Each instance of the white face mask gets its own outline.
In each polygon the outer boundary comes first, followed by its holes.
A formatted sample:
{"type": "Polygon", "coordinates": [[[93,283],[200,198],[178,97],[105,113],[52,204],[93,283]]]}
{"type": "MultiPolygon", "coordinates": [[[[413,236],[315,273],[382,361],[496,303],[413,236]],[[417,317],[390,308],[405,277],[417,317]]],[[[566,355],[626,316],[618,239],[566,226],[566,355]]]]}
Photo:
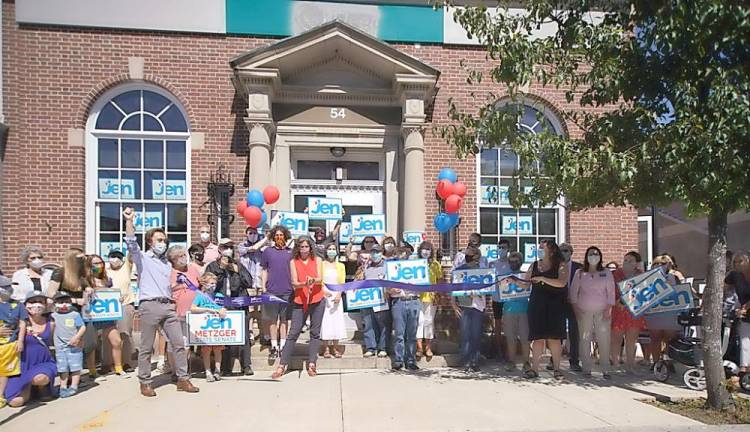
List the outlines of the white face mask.
{"type": "Polygon", "coordinates": [[[203,232],[201,233],[200,234],[200,238],[202,242],[208,242],[210,239],[210,233],[203,232]]]}
{"type": "Polygon", "coordinates": [[[43,267],[44,263],[44,261],[40,258],[36,258],[30,261],[30,267],[35,270],[39,270],[43,267]]]}
{"type": "Polygon", "coordinates": [[[183,257],[178,258],[177,263],[180,267],[184,267],[188,265],[189,264],[189,260],[187,257],[183,256],[183,257]]]}
{"type": "Polygon", "coordinates": [[[162,256],[166,251],[167,247],[166,243],[160,242],[152,244],[152,248],[153,252],[158,256],[162,256]]]}
{"type": "Polygon", "coordinates": [[[420,253],[422,258],[425,259],[429,259],[431,254],[431,251],[427,249],[422,249],[420,253]]]}
{"type": "Polygon", "coordinates": [[[121,267],[123,263],[121,259],[117,258],[110,258],[109,261],[111,267],[114,268],[119,268],[121,267]]]}
{"type": "Polygon", "coordinates": [[[601,257],[598,255],[588,255],[587,258],[589,264],[593,266],[597,266],[600,262],[601,261],[601,257]]]}
{"type": "Polygon", "coordinates": [[[384,249],[389,252],[393,250],[396,247],[392,244],[388,243],[384,245],[384,249]]]}
{"type": "Polygon", "coordinates": [[[497,253],[499,258],[507,258],[508,253],[508,249],[507,249],[504,247],[497,249],[497,253]]]}
{"type": "Polygon", "coordinates": [[[41,304],[37,303],[31,303],[26,306],[28,313],[32,315],[38,315],[43,313],[45,309],[45,306],[41,304]]]}
{"type": "Polygon", "coordinates": [[[232,257],[233,255],[233,250],[232,248],[222,249],[222,255],[226,257],[232,257]]]}

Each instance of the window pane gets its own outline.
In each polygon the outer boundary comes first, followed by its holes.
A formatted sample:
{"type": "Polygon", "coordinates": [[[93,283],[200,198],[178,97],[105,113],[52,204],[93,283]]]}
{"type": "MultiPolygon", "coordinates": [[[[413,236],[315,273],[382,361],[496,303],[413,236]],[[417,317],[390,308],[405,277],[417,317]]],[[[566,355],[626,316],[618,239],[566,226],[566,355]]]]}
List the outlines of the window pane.
{"type": "Polygon", "coordinates": [[[330,161],[298,161],[297,166],[297,179],[313,179],[330,180],[334,178],[333,175],[335,168],[335,163],[330,161]]]}
{"type": "Polygon", "coordinates": [[[163,131],[163,128],[161,124],[158,119],[148,114],[143,114],[143,130],[148,131],[163,131]]]}
{"type": "Polygon", "coordinates": [[[101,168],[118,168],[118,144],[116,139],[108,139],[100,138],[98,141],[98,166],[101,168]]]}
{"type": "Polygon", "coordinates": [[[121,163],[123,168],[141,168],[141,144],[140,140],[135,140],[123,139],[121,142],[121,163]]]}
{"type": "Polygon", "coordinates": [[[538,227],[540,235],[556,235],[556,210],[538,210],[539,218],[539,222],[538,227]]]}
{"type": "Polygon", "coordinates": [[[481,204],[485,204],[496,205],[499,203],[499,190],[497,185],[498,181],[497,178],[484,178],[484,176],[481,180],[481,204]]]}
{"type": "Polygon", "coordinates": [[[183,170],[178,172],[172,171],[168,171],[166,177],[166,200],[187,200],[187,189],[186,174],[183,170]]]}
{"type": "Polygon", "coordinates": [[[537,241],[535,237],[520,237],[520,251],[524,256],[524,262],[529,263],[535,261],[536,259],[537,241]]]}
{"type": "Polygon", "coordinates": [[[504,235],[513,235],[517,234],[517,212],[512,209],[504,209],[500,211],[500,233],[504,235]]]}
{"type": "Polygon", "coordinates": [[[141,114],[135,114],[130,117],[123,123],[122,130],[139,131],[141,130],[141,114]]]}
{"type": "Polygon", "coordinates": [[[150,199],[161,200],[165,199],[165,188],[163,171],[144,171],[144,199],[150,199]]]}
{"type": "Polygon", "coordinates": [[[497,224],[498,218],[498,210],[489,208],[480,208],[480,234],[498,234],[498,228],[497,224]]]}
{"type": "Polygon", "coordinates": [[[169,237],[170,245],[180,245],[186,248],[190,246],[187,242],[187,235],[185,234],[169,234],[169,237]]]}
{"type": "Polygon", "coordinates": [[[343,162],[340,166],[346,170],[345,178],[348,180],[380,180],[380,174],[379,170],[380,164],[376,162],[343,162]]]}
{"type": "Polygon", "coordinates": [[[113,100],[126,114],[130,114],[134,112],[139,111],[141,107],[140,102],[140,90],[133,90],[116,96],[113,100]]]}
{"type": "Polygon", "coordinates": [[[501,236],[500,239],[504,239],[509,241],[510,243],[510,251],[519,251],[517,237],[513,236],[501,236]]]}
{"type": "Polygon", "coordinates": [[[120,240],[120,234],[100,234],[100,242],[97,248],[97,252],[106,262],[108,253],[114,250],[125,252],[124,244],[120,240]]]}
{"type": "Polygon", "coordinates": [[[123,194],[123,199],[141,199],[141,171],[122,171],[121,174],[122,178],[121,182],[122,186],[121,186],[123,194]],[[129,187],[132,185],[134,194],[127,196],[125,194],[125,186],[129,187]]]}
{"type": "Polygon", "coordinates": [[[165,127],[166,131],[171,132],[187,132],[187,126],[184,118],[182,114],[175,104],[171,106],[171,107],[160,116],[160,120],[161,120],[165,127]]]}
{"type": "Polygon", "coordinates": [[[144,90],[143,93],[143,97],[144,111],[157,115],[168,105],[170,104],[170,101],[166,98],[152,91],[144,90]]]}
{"type": "Polygon", "coordinates": [[[100,213],[100,218],[99,231],[119,231],[120,223],[120,205],[116,203],[102,203],[99,205],[100,213]]]}
{"type": "Polygon", "coordinates": [[[519,214],[517,225],[519,235],[537,235],[537,225],[536,216],[534,211],[522,210],[519,214]]]}
{"type": "Polygon", "coordinates": [[[481,151],[481,166],[480,171],[483,176],[498,176],[498,153],[497,149],[487,149],[481,151]]]}
{"type": "MultiPolygon", "coordinates": [[[[122,183],[118,179],[118,172],[115,170],[98,170],[98,197],[101,199],[119,199],[121,196],[122,183]]],[[[124,191],[126,195],[133,192],[132,187],[131,190],[124,191]]]]}
{"type": "Polygon", "coordinates": [[[500,168],[500,175],[505,176],[512,176],[517,167],[518,162],[518,158],[516,154],[510,150],[501,149],[499,150],[500,156],[499,164],[500,168]]]}
{"type": "Polygon", "coordinates": [[[124,117],[121,112],[114,107],[111,103],[107,103],[104,107],[100,112],[97,120],[95,128],[99,129],[118,130],[120,123],[124,117]]]}
{"type": "MultiPolygon", "coordinates": [[[[170,232],[187,232],[188,219],[187,204],[168,204],[168,219],[167,230],[170,232]]],[[[170,235],[170,239],[173,240],[171,237],[170,235]]]]}
{"type": "MultiPolygon", "coordinates": [[[[143,222],[142,218],[143,214],[143,204],[139,203],[130,203],[126,202],[121,204],[121,209],[123,210],[126,208],[131,208],[135,211],[136,215],[134,222],[136,232],[143,232],[143,222]]],[[[125,221],[121,217],[121,231],[125,232],[125,221]]]]}
{"type": "Polygon", "coordinates": [[[144,140],[144,168],[159,169],[163,168],[164,160],[164,141],[144,140]]]}
{"type": "Polygon", "coordinates": [[[145,204],[144,222],[145,230],[152,228],[164,228],[166,220],[165,215],[165,206],[161,204],[145,204]]]}
{"type": "Polygon", "coordinates": [[[186,169],[186,145],[185,141],[167,141],[167,169],[186,169]]]}

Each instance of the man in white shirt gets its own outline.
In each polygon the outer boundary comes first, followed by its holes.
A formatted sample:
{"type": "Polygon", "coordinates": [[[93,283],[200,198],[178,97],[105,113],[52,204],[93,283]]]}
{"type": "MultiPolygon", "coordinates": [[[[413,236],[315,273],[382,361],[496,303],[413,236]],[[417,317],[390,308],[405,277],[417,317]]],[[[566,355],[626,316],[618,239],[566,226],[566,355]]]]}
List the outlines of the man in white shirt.
{"type": "Polygon", "coordinates": [[[209,226],[200,226],[200,240],[199,244],[204,247],[204,254],[203,263],[208,264],[216,260],[220,255],[218,245],[212,243],[211,238],[211,231],[209,226]]]}

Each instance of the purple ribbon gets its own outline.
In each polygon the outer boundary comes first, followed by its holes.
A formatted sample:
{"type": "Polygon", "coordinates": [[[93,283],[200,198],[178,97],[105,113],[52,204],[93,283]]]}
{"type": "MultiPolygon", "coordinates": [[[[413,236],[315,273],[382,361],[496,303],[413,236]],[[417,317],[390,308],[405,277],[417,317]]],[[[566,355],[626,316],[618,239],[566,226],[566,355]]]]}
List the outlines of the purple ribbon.
{"type": "Polygon", "coordinates": [[[214,302],[219,305],[234,308],[241,308],[264,304],[286,304],[286,301],[276,296],[269,294],[262,294],[257,296],[224,297],[218,297],[214,298],[214,302]],[[228,304],[224,303],[228,302],[228,304]]]}
{"type": "Polygon", "coordinates": [[[418,285],[379,279],[374,279],[348,282],[344,284],[326,284],[326,288],[331,291],[340,292],[369,288],[392,288],[412,291],[415,292],[436,292],[447,293],[455,291],[467,291],[478,290],[494,286],[503,279],[510,278],[525,282],[530,282],[512,275],[501,276],[496,282],[483,284],[471,283],[445,283],[418,285]]]}
{"type": "Polygon", "coordinates": [[[178,273],[176,279],[178,283],[184,284],[191,290],[196,291],[200,291],[199,287],[196,287],[189,279],[184,273],[178,273]]]}

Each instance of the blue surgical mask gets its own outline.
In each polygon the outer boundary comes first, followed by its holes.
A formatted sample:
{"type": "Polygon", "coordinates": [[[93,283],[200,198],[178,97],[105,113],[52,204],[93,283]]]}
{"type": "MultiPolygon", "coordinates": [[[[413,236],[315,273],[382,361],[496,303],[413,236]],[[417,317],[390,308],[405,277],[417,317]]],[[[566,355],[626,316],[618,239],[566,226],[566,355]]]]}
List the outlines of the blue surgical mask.
{"type": "Polygon", "coordinates": [[[540,260],[544,259],[545,255],[545,250],[540,248],[538,248],[537,251],[537,256],[538,260],[540,260]]]}
{"type": "Polygon", "coordinates": [[[161,256],[166,252],[167,248],[167,247],[166,243],[160,242],[152,244],[152,250],[157,256],[161,256]]]}
{"type": "Polygon", "coordinates": [[[371,260],[376,263],[380,262],[382,259],[382,254],[378,252],[371,254],[371,260]]]}
{"type": "Polygon", "coordinates": [[[337,251],[332,249],[328,249],[326,252],[328,258],[334,258],[338,256],[338,252],[337,251]]]}

